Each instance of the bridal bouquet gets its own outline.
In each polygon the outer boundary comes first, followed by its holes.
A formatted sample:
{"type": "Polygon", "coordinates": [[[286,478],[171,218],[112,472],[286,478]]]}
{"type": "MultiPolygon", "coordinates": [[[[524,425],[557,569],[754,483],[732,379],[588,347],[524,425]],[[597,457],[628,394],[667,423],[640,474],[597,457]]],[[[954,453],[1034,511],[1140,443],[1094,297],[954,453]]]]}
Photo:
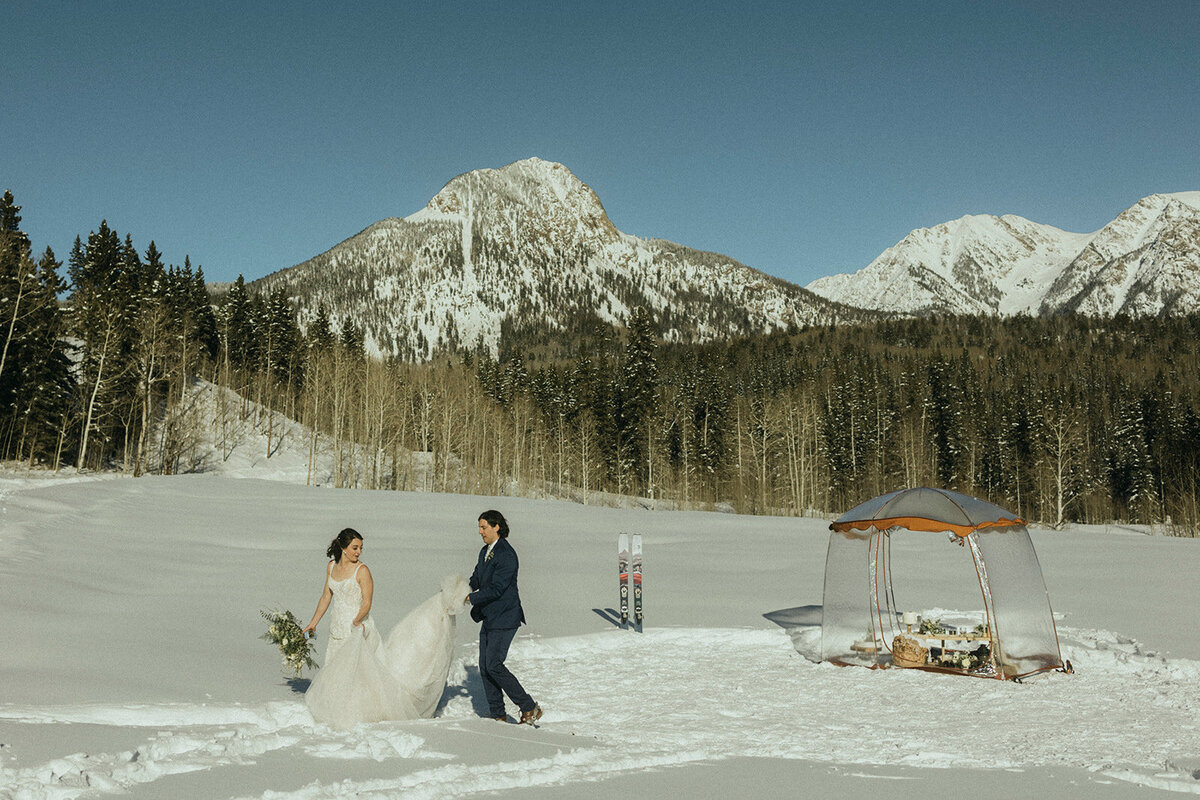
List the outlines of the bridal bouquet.
{"type": "Polygon", "coordinates": [[[264,611],[259,612],[269,624],[267,632],[260,637],[278,646],[282,656],[284,667],[291,670],[298,677],[305,668],[314,669],[319,666],[312,657],[312,642],[304,633],[298,621],[290,611],[264,611]]]}

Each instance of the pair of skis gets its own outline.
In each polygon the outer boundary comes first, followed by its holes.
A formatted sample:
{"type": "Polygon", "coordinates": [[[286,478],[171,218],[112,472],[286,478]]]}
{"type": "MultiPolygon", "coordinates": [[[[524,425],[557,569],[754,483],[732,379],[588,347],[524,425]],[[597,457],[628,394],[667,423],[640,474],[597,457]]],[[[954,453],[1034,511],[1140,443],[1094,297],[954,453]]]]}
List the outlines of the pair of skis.
{"type": "Polygon", "coordinates": [[[633,604],[633,617],[636,630],[641,631],[643,619],[642,596],[642,534],[620,533],[618,539],[618,560],[620,611],[620,624],[623,629],[629,622],[629,596],[632,584],[633,604]]]}

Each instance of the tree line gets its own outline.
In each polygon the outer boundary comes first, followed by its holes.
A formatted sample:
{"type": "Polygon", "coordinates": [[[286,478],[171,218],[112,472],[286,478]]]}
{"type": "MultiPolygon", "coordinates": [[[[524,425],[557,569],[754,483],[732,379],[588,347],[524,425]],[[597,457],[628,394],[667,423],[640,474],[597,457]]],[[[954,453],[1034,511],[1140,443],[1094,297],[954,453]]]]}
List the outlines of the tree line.
{"type": "Polygon", "coordinates": [[[1056,317],[929,317],[825,327],[697,345],[662,344],[653,336],[653,321],[638,311],[617,346],[583,346],[573,360],[530,367],[516,353],[499,363],[482,356],[474,369],[486,395],[514,421],[530,416],[522,402],[536,409],[526,440],[541,442],[530,462],[550,462],[549,475],[578,478],[582,470],[603,490],[701,506],[725,505],[749,513],[834,515],[876,495],[907,486],[945,487],[991,500],[1028,520],[1057,526],[1069,522],[1169,523],[1174,532],[1197,532],[1200,464],[1200,396],[1194,376],[1200,366],[1200,315],[1155,319],[1056,317]]]}
{"type": "Polygon", "coordinates": [[[312,314],[304,331],[283,289],[257,293],[240,278],[214,298],[199,267],[166,265],[152,240],[142,252],[105,223],[75,243],[63,268],[50,249],[35,261],[11,195],[0,202],[0,455],[36,465],[168,474],[201,468],[192,455],[201,429],[218,430],[235,418],[260,420],[267,456],[279,442],[268,407],[306,425],[310,463],[322,453],[331,460],[334,486],[565,497],[589,503],[637,501],[655,506],[724,509],[747,513],[835,515],[872,496],[906,486],[939,486],[989,499],[1036,523],[1109,522],[1166,523],[1172,532],[1194,535],[1200,523],[1200,399],[1197,385],[1200,314],[1154,319],[1055,317],[926,317],[815,327],[700,344],[664,343],[661,323],[639,308],[621,329],[589,321],[549,348],[526,326],[504,329],[499,351],[450,349],[423,363],[368,357],[361,329],[345,321],[335,331],[324,307],[312,314]],[[204,380],[233,391],[239,406],[198,419],[193,390],[204,380]]]}

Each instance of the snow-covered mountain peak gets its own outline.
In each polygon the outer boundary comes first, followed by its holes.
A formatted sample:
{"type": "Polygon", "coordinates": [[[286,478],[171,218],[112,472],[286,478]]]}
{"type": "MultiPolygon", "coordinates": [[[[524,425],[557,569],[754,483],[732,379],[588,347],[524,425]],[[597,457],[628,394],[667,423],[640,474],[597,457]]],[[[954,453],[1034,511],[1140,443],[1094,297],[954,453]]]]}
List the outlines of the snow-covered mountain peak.
{"type": "Polygon", "coordinates": [[[1200,287],[1200,251],[1200,191],[1145,196],[1097,232],[1071,233],[1017,216],[968,215],[931,227],[914,230],[857,273],[830,276],[813,282],[807,288],[833,300],[860,307],[915,313],[946,311],[954,313],[1048,313],[1065,309],[1097,314],[1142,313],[1195,310],[1200,287]]]}
{"type": "Polygon", "coordinates": [[[1164,229],[1173,225],[1181,218],[1191,217],[1200,212],[1200,192],[1181,192],[1166,194],[1153,194],[1143,198],[1120,214],[1111,222],[1093,235],[1089,242],[1091,248],[1108,259],[1116,258],[1123,254],[1143,248],[1160,237],[1164,229]]]}
{"type": "Polygon", "coordinates": [[[615,231],[597,195],[564,165],[534,157],[512,163],[499,169],[480,169],[460,175],[446,184],[425,208],[406,218],[410,222],[474,218],[499,211],[513,220],[519,211],[526,220],[560,224],[567,219],[580,221],[589,227],[615,231]]]}
{"type": "Polygon", "coordinates": [[[982,214],[966,216],[926,228],[915,229],[856,274],[836,275],[814,281],[807,288],[829,298],[857,307],[919,313],[940,310],[956,313],[1006,313],[1035,307],[1048,283],[1036,276],[1038,265],[1050,260],[1061,268],[1082,244],[1079,236],[1014,215],[997,216],[982,214]]]}
{"type": "Polygon", "coordinates": [[[451,179],[423,209],[405,218],[383,220],[315,258],[255,282],[261,289],[285,288],[306,323],[320,305],[327,308],[335,330],[349,322],[364,329],[368,351],[420,360],[448,347],[498,349],[503,325],[510,331],[578,331],[594,322],[625,325],[634,307],[648,308],[669,340],[701,340],[828,322],[846,311],[797,286],[763,274],[720,254],[701,252],[666,241],[622,234],[610,221],[596,193],[561,164],[530,157],[498,169],[475,170],[451,179]]]}
{"type": "Polygon", "coordinates": [[[1160,198],[1165,198],[1167,202],[1174,200],[1189,206],[1200,211],[1200,191],[1186,191],[1182,192],[1161,194],[1152,195],[1151,197],[1160,198]]]}
{"type": "Polygon", "coordinates": [[[1053,283],[1042,303],[1041,311],[1065,310],[1088,314],[1107,315],[1126,313],[1133,315],[1154,315],[1168,313],[1186,313],[1200,308],[1200,191],[1149,195],[1124,211],[1094,235],[1053,283]]]}

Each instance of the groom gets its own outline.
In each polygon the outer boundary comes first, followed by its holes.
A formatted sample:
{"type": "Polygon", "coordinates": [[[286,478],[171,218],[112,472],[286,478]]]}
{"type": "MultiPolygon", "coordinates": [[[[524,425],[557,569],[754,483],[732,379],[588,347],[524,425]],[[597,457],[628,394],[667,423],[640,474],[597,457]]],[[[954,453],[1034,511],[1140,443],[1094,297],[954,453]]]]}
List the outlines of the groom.
{"type": "Polygon", "coordinates": [[[491,718],[501,721],[507,721],[503,695],[507,694],[521,712],[520,723],[535,724],[543,712],[504,664],[511,643],[519,625],[525,622],[517,585],[519,563],[516,552],[507,541],[508,525],[501,512],[490,510],[480,515],[478,522],[480,535],[484,543],[469,583],[472,590],[467,599],[471,604],[471,619],[481,623],[479,665],[491,718]]]}

